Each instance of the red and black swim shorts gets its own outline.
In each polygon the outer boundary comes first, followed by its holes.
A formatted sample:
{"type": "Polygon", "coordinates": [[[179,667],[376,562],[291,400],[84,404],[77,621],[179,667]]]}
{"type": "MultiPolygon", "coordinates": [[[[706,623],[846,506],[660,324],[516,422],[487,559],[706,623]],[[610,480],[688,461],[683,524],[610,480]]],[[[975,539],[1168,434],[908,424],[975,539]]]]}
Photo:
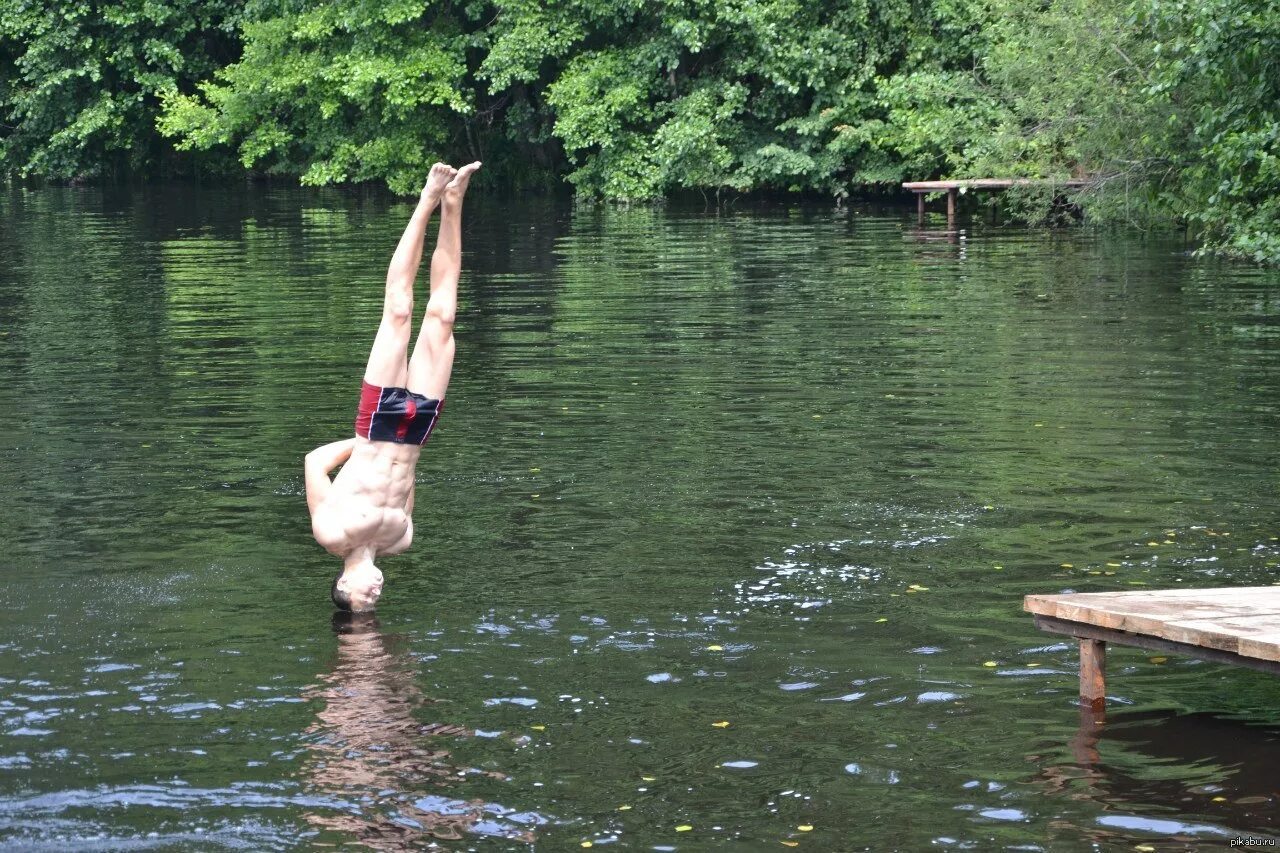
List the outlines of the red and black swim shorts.
{"type": "Polygon", "coordinates": [[[423,445],[431,433],[443,408],[443,400],[435,400],[399,387],[382,387],[363,382],[355,423],[356,435],[372,440],[423,445]]]}

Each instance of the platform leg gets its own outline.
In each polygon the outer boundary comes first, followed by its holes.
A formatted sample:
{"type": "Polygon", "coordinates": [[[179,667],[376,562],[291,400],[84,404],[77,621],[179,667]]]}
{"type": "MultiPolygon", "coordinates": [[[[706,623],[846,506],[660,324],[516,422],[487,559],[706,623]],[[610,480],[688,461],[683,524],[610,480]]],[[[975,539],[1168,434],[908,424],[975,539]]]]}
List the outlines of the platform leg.
{"type": "Polygon", "coordinates": [[[923,227],[925,220],[925,193],[916,193],[917,199],[917,221],[919,227],[923,227]]]}
{"type": "Polygon", "coordinates": [[[947,222],[949,230],[955,230],[957,196],[958,192],[955,188],[947,189],[947,222]]]}
{"type": "Polygon", "coordinates": [[[1095,710],[1101,710],[1105,704],[1105,684],[1106,642],[1099,640],[1080,638],[1080,693],[1081,703],[1095,710]]]}

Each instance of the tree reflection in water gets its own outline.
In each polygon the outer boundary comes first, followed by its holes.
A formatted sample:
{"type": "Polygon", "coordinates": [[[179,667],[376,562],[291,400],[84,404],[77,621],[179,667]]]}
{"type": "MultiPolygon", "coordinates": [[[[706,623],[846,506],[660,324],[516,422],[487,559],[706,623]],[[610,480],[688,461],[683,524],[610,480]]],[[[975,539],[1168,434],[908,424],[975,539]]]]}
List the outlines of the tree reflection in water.
{"type": "Polygon", "coordinates": [[[475,734],[457,725],[422,723],[414,713],[433,703],[418,688],[415,663],[402,636],[383,634],[373,614],[336,613],[332,622],[338,643],[336,664],[305,697],[324,702],[315,722],[307,729],[309,756],[305,765],[305,784],[314,793],[336,803],[332,810],[309,810],[305,819],[322,832],[319,840],[355,840],[373,851],[429,846],[432,839],[458,839],[469,833],[497,835],[515,840],[534,841],[532,832],[520,825],[544,822],[536,815],[518,815],[502,807],[443,796],[440,790],[470,771],[452,764],[450,752],[432,741],[475,734]]]}

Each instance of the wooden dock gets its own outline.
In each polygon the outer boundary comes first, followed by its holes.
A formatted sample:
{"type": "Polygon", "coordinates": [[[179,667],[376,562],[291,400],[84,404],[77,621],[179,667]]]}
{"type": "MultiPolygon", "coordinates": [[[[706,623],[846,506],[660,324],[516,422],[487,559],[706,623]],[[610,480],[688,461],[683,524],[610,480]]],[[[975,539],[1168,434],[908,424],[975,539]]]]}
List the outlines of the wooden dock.
{"type": "Polygon", "coordinates": [[[947,214],[948,228],[953,230],[955,226],[957,198],[960,190],[989,191],[998,191],[1017,186],[1042,186],[1072,188],[1085,186],[1088,182],[1080,179],[1069,179],[1059,181],[1027,178],[1013,179],[982,178],[972,179],[905,182],[902,187],[916,193],[918,224],[923,226],[925,213],[925,196],[930,193],[947,192],[947,214]]]}
{"type": "Polygon", "coordinates": [[[1105,704],[1105,660],[1107,643],[1133,646],[1280,674],[1280,586],[1156,590],[1026,596],[1023,609],[1035,615],[1035,625],[1044,630],[1077,638],[1080,646],[1080,695],[1082,703],[1100,712],[1105,704]]]}

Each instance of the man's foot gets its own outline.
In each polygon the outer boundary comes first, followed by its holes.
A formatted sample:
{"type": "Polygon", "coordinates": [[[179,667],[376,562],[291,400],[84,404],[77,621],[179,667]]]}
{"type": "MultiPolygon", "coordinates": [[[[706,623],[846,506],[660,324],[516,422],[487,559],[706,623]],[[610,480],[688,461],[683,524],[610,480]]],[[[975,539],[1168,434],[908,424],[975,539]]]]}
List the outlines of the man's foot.
{"type": "Polygon", "coordinates": [[[470,178],[481,166],[480,161],[475,161],[457,170],[455,176],[445,186],[443,194],[444,203],[450,207],[459,207],[467,190],[470,178]]]}
{"type": "Polygon", "coordinates": [[[443,163],[437,162],[431,168],[421,194],[426,199],[433,203],[439,201],[445,188],[458,173],[453,167],[443,163]]]}

